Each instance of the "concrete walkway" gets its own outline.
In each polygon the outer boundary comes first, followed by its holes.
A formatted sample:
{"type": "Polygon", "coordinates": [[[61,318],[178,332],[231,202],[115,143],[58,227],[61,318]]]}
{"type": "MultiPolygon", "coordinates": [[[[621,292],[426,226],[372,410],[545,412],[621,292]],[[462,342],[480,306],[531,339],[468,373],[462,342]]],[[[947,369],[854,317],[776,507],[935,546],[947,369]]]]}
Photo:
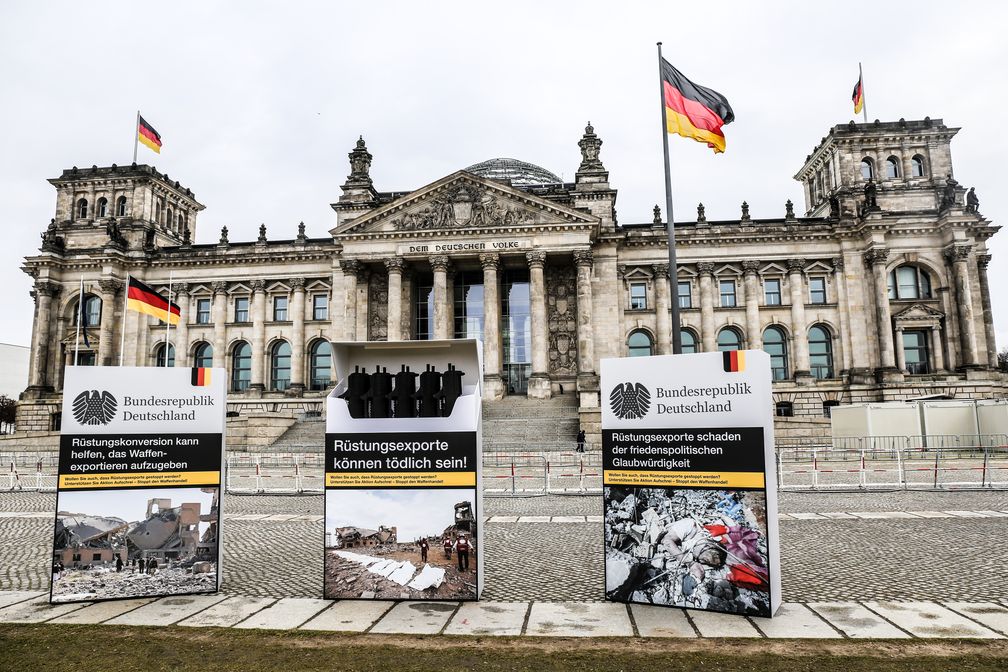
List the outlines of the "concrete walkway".
{"type": "Polygon", "coordinates": [[[610,603],[540,602],[401,602],[248,597],[224,594],[50,605],[47,593],[32,591],[0,591],[0,623],[59,623],[204,627],[222,627],[393,634],[423,634],[576,637],[720,637],[837,639],[846,638],[1008,638],[1008,602],[828,602],[784,604],[774,619],[749,618],[699,611],[610,603]]]}

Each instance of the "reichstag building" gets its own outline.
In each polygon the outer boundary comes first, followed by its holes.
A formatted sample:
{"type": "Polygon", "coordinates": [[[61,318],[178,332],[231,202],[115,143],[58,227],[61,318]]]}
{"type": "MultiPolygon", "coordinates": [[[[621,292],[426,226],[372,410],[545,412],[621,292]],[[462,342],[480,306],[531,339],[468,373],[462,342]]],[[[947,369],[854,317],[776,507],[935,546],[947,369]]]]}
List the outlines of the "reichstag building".
{"type": "Polygon", "coordinates": [[[215,243],[193,243],[203,205],[181,182],[147,165],[73,168],[50,180],[56,191],[55,216],[43,232],[40,251],[26,258],[22,269],[32,277],[35,308],[29,384],[19,406],[18,430],[56,430],[64,371],[74,360],[78,314],[88,337],[76,357],[79,365],[118,365],[121,353],[127,366],[225,366],[232,400],[317,401],[335,381],[329,341],[480,338],[484,347],[486,397],[576,395],[583,428],[598,433],[600,358],[671,353],[670,302],[681,307],[684,352],[762,348],[771,354],[777,414],[824,417],[835,404],[931,396],[980,397],[1005,394],[1006,382],[997,369],[986,242],[999,228],[980,215],[977,199],[954,180],[950,144],[958,129],[927,117],[918,121],[834,125],[806,158],[794,177],[804,186],[804,215],[797,215],[790,200],[771,218],[752,218],[745,202],[734,220],[708,221],[701,205],[692,221],[676,222],[679,267],[676,282],[670,282],[665,222],[656,206],[652,222],[617,222],[615,188],[601,158],[602,140],[589,124],[578,143],[581,159],[573,183],[523,161],[493,158],[409,192],[380,191],[369,176],[372,158],[362,138],[349,154],[350,172],[333,207],[336,222],[326,238],[308,238],[302,226],[281,233],[261,227],[257,240],[231,241],[226,226],[215,243]],[[170,272],[182,319],[166,348],[164,325],[138,313],[121,314],[127,273],[167,293],[170,272]]]}

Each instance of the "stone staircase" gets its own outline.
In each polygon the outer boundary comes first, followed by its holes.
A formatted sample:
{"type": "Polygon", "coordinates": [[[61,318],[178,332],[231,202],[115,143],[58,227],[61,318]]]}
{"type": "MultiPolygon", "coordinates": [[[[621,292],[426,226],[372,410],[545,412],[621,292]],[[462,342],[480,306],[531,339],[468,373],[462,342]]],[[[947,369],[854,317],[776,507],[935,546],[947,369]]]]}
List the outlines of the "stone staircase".
{"type": "Polygon", "coordinates": [[[307,415],[302,415],[293,424],[266,449],[269,452],[312,452],[321,453],[324,449],[325,427],[325,416],[314,417],[307,415]]]}

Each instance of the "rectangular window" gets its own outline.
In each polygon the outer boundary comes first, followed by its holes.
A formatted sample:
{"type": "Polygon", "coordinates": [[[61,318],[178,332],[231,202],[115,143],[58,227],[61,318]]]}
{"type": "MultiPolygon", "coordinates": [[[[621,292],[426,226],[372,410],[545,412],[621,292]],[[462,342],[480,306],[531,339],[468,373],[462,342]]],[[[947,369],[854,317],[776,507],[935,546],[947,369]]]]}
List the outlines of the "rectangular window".
{"type": "Polygon", "coordinates": [[[690,283],[688,282],[678,282],[678,292],[679,308],[692,308],[691,289],[690,283]]]}
{"type": "Polygon", "coordinates": [[[810,301],[811,304],[823,304],[827,303],[826,286],[826,282],[824,277],[813,277],[809,279],[810,301]]]}
{"type": "Polygon", "coordinates": [[[765,297],[765,305],[770,306],[776,306],[781,305],[781,281],[778,279],[768,279],[764,281],[765,297]]]}
{"type": "Polygon", "coordinates": [[[275,296],[273,303],[273,321],[288,321],[288,297],[284,296],[275,296]]]}
{"type": "Polygon", "coordinates": [[[720,288],[720,303],[721,307],[736,307],[736,288],[734,280],[723,280],[719,282],[720,288]]]}
{"type": "Polygon", "coordinates": [[[903,345],[906,367],[907,372],[911,374],[924,374],[929,373],[929,355],[927,343],[927,332],[923,331],[903,331],[903,345]]]}
{"type": "Polygon", "coordinates": [[[240,297],[235,299],[234,306],[234,321],[238,323],[247,322],[249,321],[249,299],[246,297],[240,297]]]}
{"type": "Polygon", "coordinates": [[[312,311],[313,320],[328,320],[328,299],[327,295],[322,294],[313,295],[313,313],[312,311]]]}
{"type": "Polygon", "coordinates": [[[196,306],[196,324],[209,324],[211,319],[211,299],[197,299],[196,306]]]}
{"type": "Polygon", "coordinates": [[[630,310],[643,310],[647,309],[647,298],[646,283],[630,283],[630,310]]]}

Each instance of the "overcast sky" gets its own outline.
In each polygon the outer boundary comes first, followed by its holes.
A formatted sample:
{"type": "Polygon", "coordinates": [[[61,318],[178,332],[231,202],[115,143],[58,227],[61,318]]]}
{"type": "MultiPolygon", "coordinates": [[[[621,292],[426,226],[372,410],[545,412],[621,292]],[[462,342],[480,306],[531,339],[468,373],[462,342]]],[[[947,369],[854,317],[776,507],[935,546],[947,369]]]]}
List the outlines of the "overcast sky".
{"type": "MultiPolygon", "coordinates": [[[[781,216],[790,197],[802,213],[802,189],[791,177],[830,126],[852,119],[850,96],[862,60],[869,119],[940,118],[962,130],[951,145],[957,180],[977,190],[983,215],[1000,224],[1008,212],[1008,191],[1004,190],[1006,85],[1008,4],[953,5],[943,2],[887,3],[715,3],[570,3],[512,2],[491,3],[299,3],[124,3],[8,2],[0,6],[0,182],[5,241],[0,250],[0,278],[4,299],[0,342],[29,344],[32,318],[29,277],[18,270],[24,256],[37,251],[40,233],[54,214],[55,190],[45,181],[67,167],[130,163],[137,107],[163,137],[160,157],[141,146],[139,157],[191,188],[207,209],[200,215],[196,243],[216,242],[221,225],[229,226],[231,241],[254,239],[261,222],[272,238],[293,238],[302,219],[310,236],[323,237],[336,221],[330,208],[348,172],[347,153],[362,133],[374,157],[372,175],[378,190],[414,189],[480,160],[499,156],[526,159],[571,180],[580,160],[577,143],[589,119],[604,142],[601,157],[617,190],[620,223],[650,221],[653,204],[664,201],[655,41],[664,40],[666,57],[689,77],[726,95],[737,117],[727,128],[727,153],[716,156],[700,143],[670,137],[677,219],[691,219],[700,200],[709,219],[737,218],[741,201],[748,200],[754,218],[781,216]]],[[[1008,233],[993,239],[991,277],[999,346],[1008,341],[1008,262],[1008,233]]]]}
{"type": "Polygon", "coordinates": [[[327,533],[333,533],[335,528],[352,526],[375,530],[382,526],[397,528],[397,539],[402,542],[411,542],[423,536],[441,535],[447,527],[454,525],[455,517],[454,505],[463,501],[473,502],[475,493],[472,489],[437,489],[415,490],[401,488],[381,490],[337,489],[326,491],[326,510],[325,529],[327,533]]]}

